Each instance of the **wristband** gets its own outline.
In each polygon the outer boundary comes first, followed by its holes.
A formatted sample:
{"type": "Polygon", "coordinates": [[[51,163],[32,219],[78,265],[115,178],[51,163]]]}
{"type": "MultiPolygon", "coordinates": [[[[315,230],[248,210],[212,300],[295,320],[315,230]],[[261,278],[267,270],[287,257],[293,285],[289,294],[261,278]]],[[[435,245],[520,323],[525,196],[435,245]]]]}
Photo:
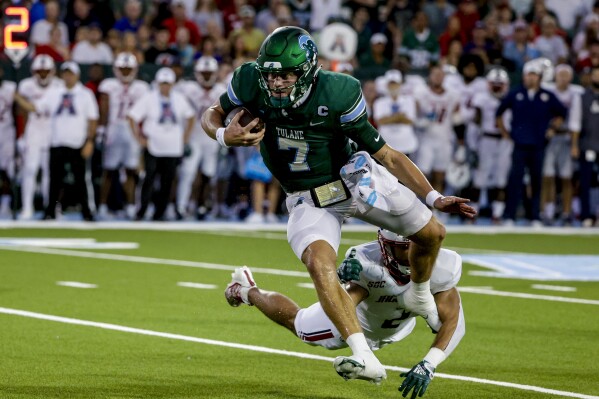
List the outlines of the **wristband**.
{"type": "Polygon", "coordinates": [[[218,128],[216,132],[216,139],[219,144],[223,147],[225,148],[229,148],[231,146],[229,146],[225,143],[224,138],[225,128],[223,127],[219,128],[218,128]]]}
{"type": "Polygon", "coordinates": [[[435,368],[437,368],[440,363],[445,360],[447,356],[446,355],[441,349],[434,347],[432,347],[424,358],[423,360],[428,362],[429,363],[435,368]]]}
{"type": "Polygon", "coordinates": [[[425,201],[427,205],[433,208],[434,208],[434,204],[437,199],[443,197],[443,195],[438,192],[439,191],[433,190],[428,193],[425,201]]]}
{"type": "Polygon", "coordinates": [[[106,130],[106,126],[102,125],[101,125],[96,128],[96,132],[98,135],[102,135],[104,134],[106,130]]]}

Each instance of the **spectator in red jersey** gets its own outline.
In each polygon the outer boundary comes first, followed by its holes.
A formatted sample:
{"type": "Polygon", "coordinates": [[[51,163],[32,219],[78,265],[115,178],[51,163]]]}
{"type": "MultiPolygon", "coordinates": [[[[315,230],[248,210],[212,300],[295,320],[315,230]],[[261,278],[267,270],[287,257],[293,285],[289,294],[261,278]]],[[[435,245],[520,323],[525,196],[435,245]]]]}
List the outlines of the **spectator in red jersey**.
{"type": "Polygon", "coordinates": [[[62,44],[63,40],[61,30],[59,26],[54,26],[50,31],[50,40],[47,44],[37,45],[35,51],[35,55],[46,54],[50,56],[54,61],[59,63],[70,60],[70,50],[68,46],[62,44]]]}
{"type": "Polygon", "coordinates": [[[462,31],[466,34],[468,39],[472,39],[472,32],[476,23],[476,22],[480,20],[480,14],[479,14],[476,2],[473,0],[461,0],[458,6],[458,11],[454,15],[459,18],[462,31]]]}
{"type": "Polygon", "coordinates": [[[451,41],[458,40],[462,45],[462,47],[468,42],[466,33],[462,30],[461,25],[461,21],[457,15],[452,15],[448,20],[447,28],[441,35],[439,38],[440,52],[441,56],[447,56],[451,41]]]}
{"type": "Polygon", "coordinates": [[[576,64],[576,68],[575,68],[577,72],[581,72],[586,69],[590,70],[590,69],[595,67],[599,67],[599,41],[595,40],[587,47],[589,48],[587,56],[583,58],[578,60],[576,64]]]}
{"type": "Polygon", "coordinates": [[[198,28],[193,21],[187,19],[186,15],[185,2],[182,0],[174,0],[171,4],[172,17],[165,20],[162,25],[169,30],[170,36],[169,43],[172,44],[176,43],[176,37],[177,29],[183,27],[189,31],[190,43],[194,46],[200,45],[201,35],[198,28]]]}

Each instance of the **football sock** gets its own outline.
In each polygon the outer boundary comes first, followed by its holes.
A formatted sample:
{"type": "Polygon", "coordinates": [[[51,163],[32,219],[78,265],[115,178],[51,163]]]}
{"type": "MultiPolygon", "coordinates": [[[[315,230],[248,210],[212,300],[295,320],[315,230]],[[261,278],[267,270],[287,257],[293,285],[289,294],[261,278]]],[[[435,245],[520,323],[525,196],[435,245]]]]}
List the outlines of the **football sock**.
{"type": "Polygon", "coordinates": [[[373,353],[368,345],[363,333],[354,333],[348,337],[346,341],[348,345],[351,349],[354,355],[362,356],[366,353],[373,353]]]}

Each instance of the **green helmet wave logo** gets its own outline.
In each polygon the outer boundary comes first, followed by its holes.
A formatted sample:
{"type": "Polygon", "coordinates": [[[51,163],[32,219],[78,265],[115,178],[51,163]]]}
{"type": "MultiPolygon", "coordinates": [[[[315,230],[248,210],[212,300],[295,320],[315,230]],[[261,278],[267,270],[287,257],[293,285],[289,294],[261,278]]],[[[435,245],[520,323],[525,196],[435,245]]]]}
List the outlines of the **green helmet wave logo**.
{"type": "Polygon", "coordinates": [[[309,92],[316,79],[319,69],[317,65],[317,47],[311,36],[303,29],[296,27],[281,27],[272,32],[265,40],[260,49],[255,68],[260,72],[259,83],[261,90],[265,93],[267,105],[276,108],[286,108],[297,104],[299,100],[309,92]],[[295,84],[283,88],[279,88],[277,92],[270,88],[268,82],[268,76],[292,73],[298,77],[295,84]],[[282,90],[290,91],[287,96],[280,95],[282,90]]]}

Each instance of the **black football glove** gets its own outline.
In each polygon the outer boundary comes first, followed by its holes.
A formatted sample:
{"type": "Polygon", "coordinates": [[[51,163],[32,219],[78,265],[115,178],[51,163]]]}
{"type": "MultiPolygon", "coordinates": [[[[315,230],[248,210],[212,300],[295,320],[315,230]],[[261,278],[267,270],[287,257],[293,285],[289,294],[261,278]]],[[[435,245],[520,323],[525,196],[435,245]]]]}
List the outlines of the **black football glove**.
{"type": "Polygon", "coordinates": [[[398,389],[401,393],[403,391],[402,397],[406,397],[413,388],[411,399],[415,399],[418,396],[422,397],[426,391],[429,384],[433,378],[435,369],[430,363],[423,359],[408,372],[399,374],[402,377],[406,377],[398,389]]]}

